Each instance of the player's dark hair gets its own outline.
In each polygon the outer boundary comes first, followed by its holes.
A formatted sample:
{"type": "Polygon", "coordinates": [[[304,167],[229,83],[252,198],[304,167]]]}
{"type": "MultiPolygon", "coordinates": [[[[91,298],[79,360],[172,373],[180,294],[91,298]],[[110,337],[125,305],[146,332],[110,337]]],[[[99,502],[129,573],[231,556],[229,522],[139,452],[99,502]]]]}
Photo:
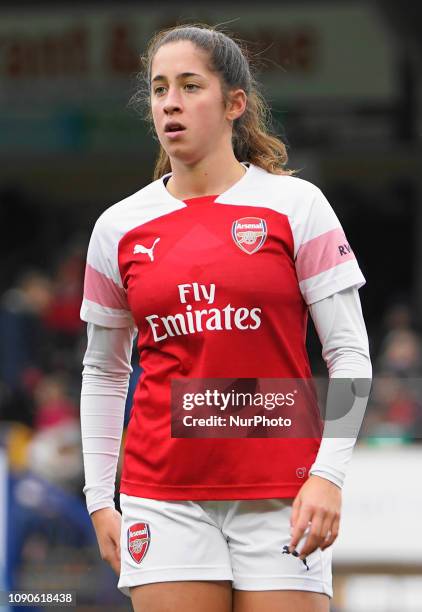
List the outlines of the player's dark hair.
{"type": "MultiPolygon", "coordinates": [[[[159,48],[166,44],[181,41],[189,41],[208,54],[209,60],[208,68],[219,75],[223,96],[223,102],[227,103],[230,90],[241,88],[247,94],[247,104],[244,113],[233,122],[232,144],[235,156],[238,161],[248,161],[274,174],[294,174],[295,170],[285,169],[288,158],[285,144],[276,136],[271,133],[271,112],[264,98],[258,89],[258,85],[252,73],[247,50],[241,42],[212,27],[202,24],[176,26],[160,31],[153,36],[149,43],[145,54],[141,58],[143,68],[138,76],[140,87],[131,100],[131,104],[141,103],[146,106],[146,120],[153,125],[150,101],[151,69],[153,59],[159,48]]],[[[171,171],[170,159],[161,145],[154,171],[154,180],[171,171]]]]}

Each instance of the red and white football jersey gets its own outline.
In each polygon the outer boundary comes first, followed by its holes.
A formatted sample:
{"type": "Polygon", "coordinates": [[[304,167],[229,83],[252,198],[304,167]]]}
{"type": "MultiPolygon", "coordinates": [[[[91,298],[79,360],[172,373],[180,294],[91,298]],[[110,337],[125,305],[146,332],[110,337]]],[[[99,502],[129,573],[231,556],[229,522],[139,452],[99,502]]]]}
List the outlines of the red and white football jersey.
{"type": "Polygon", "coordinates": [[[354,285],[360,287],[366,282],[337,217],[324,195],[314,184],[296,177],[273,175],[250,163],[245,175],[225,193],[182,201],[172,196],[165,186],[166,175],[106,210],[96,222],[89,244],[81,319],[108,327],[136,326],[139,330],[138,343],[142,371],[135,394],[127,433],[120,492],[134,496],[175,500],[295,497],[320,449],[320,436],[304,438],[184,438],[171,436],[171,379],[248,378],[308,379],[312,377],[306,347],[307,305],[354,285]]]}

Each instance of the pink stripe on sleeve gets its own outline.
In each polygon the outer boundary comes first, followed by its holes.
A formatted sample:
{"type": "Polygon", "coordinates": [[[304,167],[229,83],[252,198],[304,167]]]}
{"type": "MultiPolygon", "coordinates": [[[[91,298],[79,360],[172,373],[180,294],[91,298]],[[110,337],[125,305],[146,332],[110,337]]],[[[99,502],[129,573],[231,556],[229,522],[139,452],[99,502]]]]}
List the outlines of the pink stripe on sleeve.
{"type": "Polygon", "coordinates": [[[296,260],[296,269],[299,282],[321,273],[347,261],[356,258],[348,243],[345,235],[343,229],[339,227],[324,233],[302,244],[298,252],[296,260]]]}
{"type": "Polygon", "coordinates": [[[88,264],[86,264],[84,286],[84,297],[87,299],[105,307],[128,310],[125,291],[120,287],[111,279],[88,264]]]}

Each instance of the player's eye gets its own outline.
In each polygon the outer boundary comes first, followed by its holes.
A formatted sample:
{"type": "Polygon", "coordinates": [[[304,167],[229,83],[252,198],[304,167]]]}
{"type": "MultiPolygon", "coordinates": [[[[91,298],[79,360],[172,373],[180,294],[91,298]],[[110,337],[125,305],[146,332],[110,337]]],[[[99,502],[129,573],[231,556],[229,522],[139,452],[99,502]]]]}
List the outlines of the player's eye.
{"type": "Polygon", "coordinates": [[[162,86],[159,86],[154,89],[154,93],[157,95],[160,95],[161,90],[166,89],[162,86]]]}
{"type": "MultiPolygon", "coordinates": [[[[191,83],[187,83],[185,86],[185,87],[190,88],[199,88],[199,86],[195,84],[191,83]]],[[[192,91],[192,89],[189,90],[192,91]]]]}

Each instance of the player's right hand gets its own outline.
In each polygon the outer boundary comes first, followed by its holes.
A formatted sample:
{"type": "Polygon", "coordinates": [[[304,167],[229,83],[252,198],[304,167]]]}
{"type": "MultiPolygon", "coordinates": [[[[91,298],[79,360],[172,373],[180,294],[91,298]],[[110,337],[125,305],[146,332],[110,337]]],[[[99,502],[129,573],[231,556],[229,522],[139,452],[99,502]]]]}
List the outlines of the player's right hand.
{"type": "Polygon", "coordinates": [[[121,517],[120,513],[115,508],[105,508],[95,511],[91,514],[91,518],[96,534],[100,552],[102,559],[109,563],[118,576],[119,575],[121,566],[120,545],[121,517]]]}

